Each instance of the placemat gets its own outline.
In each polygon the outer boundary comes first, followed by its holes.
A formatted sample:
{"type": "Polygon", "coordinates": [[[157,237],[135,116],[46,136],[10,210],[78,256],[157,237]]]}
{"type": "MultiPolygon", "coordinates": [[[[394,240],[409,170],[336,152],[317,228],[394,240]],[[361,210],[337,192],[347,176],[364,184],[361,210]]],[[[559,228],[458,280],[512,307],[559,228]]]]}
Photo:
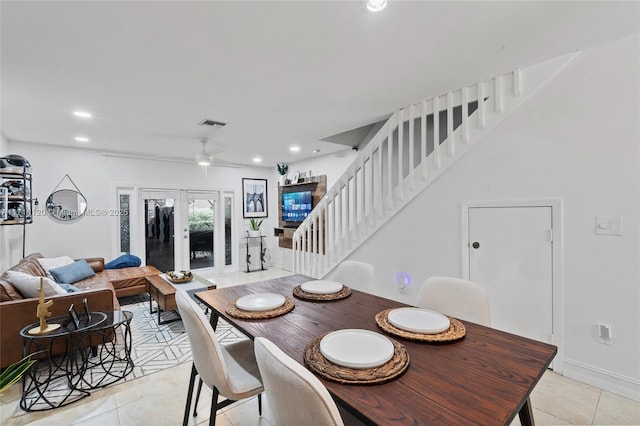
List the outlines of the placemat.
{"type": "Polygon", "coordinates": [[[339,366],[327,360],[321,353],[319,348],[321,340],[328,333],[312,340],[305,349],[304,358],[305,364],[313,371],[324,378],[344,384],[381,384],[392,380],[398,377],[404,373],[408,367],[409,363],[409,356],[405,347],[394,339],[390,339],[394,346],[394,356],[386,363],[378,367],[363,369],[355,369],[339,366]]]}
{"type": "Polygon", "coordinates": [[[294,309],[295,305],[293,299],[285,296],[285,303],[279,307],[274,309],[263,311],[248,311],[240,309],[236,306],[235,302],[228,304],[225,310],[227,314],[234,317],[244,319],[263,319],[276,317],[287,313],[294,309]]]}
{"type": "Polygon", "coordinates": [[[375,317],[377,325],[385,331],[396,336],[412,340],[432,342],[450,342],[458,340],[464,337],[466,333],[466,328],[460,321],[452,317],[448,317],[451,323],[450,328],[443,332],[435,334],[426,334],[407,331],[396,327],[388,322],[388,313],[393,309],[388,309],[378,313],[375,317]]]}
{"type": "Polygon", "coordinates": [[[322,301],[329,301],[342,299],[348,297],[352,292],[349,287],[345,286],[339,291],[335,293],[327,294],[318,294],[310,293],[303,291],[300,284],[293,289],[293,295],[298,298],[307,300],[322,301]]]}

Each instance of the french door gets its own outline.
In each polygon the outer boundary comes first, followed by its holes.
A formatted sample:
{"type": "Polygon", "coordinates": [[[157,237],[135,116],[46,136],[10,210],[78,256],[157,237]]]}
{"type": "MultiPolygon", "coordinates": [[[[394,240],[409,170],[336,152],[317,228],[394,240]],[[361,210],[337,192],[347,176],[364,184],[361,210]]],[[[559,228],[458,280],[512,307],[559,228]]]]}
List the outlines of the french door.
{"type": "Polygon", "coordinates": [[[220,191],[160,190],[152,190],[142,189],[139,196],[144,240],[144,256],[145,264],[154,266],[164,272],[170,270],[191,270],[213,272],[220,272],[233,269],[234,254],[232,250],[233,244],[232,219],[233,193],[220,191]]]}

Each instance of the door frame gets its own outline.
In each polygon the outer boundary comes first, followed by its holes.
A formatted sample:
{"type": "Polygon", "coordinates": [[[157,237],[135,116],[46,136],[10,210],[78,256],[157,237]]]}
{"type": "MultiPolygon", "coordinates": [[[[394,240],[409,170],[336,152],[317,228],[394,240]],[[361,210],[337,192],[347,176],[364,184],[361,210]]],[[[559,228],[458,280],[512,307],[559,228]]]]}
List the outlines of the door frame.
{"type": "Polygon", "coordinates": [[[563,370],[564,324],[564,292],[563,273],[564,269],[563,260],[563,198],[533,198],[531,199],[507,199],[462,201],[461,206],[461,275],[463,279],[469,280],[470,276],[469,258],[470,254],[469,227],[469,208],[533,207],[551,207],[552,215],[552,338],[552,343],[557,346],[557,354],[550,368],[562,375],[563,370]]]}

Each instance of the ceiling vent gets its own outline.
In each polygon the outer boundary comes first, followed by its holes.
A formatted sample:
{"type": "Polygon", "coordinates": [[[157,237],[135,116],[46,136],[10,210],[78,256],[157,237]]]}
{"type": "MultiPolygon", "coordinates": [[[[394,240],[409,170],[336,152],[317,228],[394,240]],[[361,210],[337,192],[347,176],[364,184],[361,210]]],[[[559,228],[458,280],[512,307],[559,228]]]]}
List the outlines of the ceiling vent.
{"type": "Polygon", "coordinates": [[[216,121],[208,119],[205,119],[200,122],[199,123],[200,126],[211,127],[218,128],[226,126],[226,123],[216,121]]]}

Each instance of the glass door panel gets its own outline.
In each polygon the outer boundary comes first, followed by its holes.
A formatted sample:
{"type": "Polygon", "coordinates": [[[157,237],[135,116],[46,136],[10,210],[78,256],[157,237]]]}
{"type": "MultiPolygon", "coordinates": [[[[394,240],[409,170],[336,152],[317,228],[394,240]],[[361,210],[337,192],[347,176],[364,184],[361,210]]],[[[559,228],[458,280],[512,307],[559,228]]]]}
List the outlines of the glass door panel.
{"type": "Polygon", "coordinates": [[[197,194],[189,194],[188,207],[188,230],[190,270],[215,267],[214,244],[215,231],[216,201],[215,197],[200,198],[197,194]]]}
{"type": "Polygon", "coordinates": [[[144,200],[145,236],[145,247],[146,265],[154,266],[163,272],[171,270],[175,270],[175,258],[174,215],[174,209],[176,198],[158,197],[148,198],[145,195],[144,200]]]}

